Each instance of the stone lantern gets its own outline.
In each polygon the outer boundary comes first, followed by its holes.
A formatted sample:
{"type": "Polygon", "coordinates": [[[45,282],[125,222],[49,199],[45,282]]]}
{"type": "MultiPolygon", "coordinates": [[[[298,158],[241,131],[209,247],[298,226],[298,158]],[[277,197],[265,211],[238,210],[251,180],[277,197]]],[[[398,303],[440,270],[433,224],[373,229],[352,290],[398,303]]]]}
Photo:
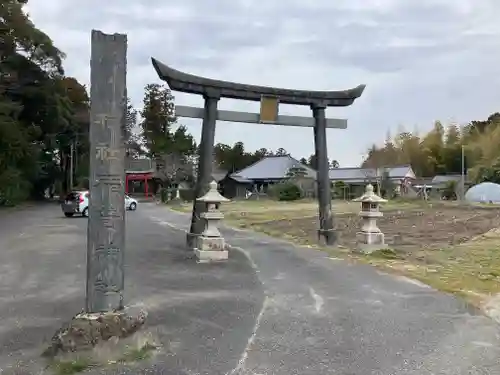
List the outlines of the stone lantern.
{"type": "Polygon", "coordinates": [[[366,254],[372,253],[374,251],[387,248],[384,238],[384,234],[381,232],[376,223],[377,219],[383,216],[383,214],[380,210],[380,204],[388,201],[374,194],[374,189],[372,185],[368,184],[364,195],[353,200],[357,202],[361,202],[361,210],[359,215],[362,219],[362,224],[361,231],[357,233],[357,246],[358,250],[366,254]]]}
{"type": "Polygon", "coordinates": [[[218,206],[223,202],[229,202],[230,200],[222,196],[217,189],[217,182],[213,181],[209,184],[209,191],[203,196],[197,199],[197,202],[202,202],[205,206],[205,210],[200,214],[200,218],[203,222],[204,228],[203,232],[197,238],[196,243],[195,254],[200,262],[205,262],[227,260],[228,258],[228,253],[225,242],[218,228],[220,222],[224,217],[223,213],[219,211],[218,206]]]}

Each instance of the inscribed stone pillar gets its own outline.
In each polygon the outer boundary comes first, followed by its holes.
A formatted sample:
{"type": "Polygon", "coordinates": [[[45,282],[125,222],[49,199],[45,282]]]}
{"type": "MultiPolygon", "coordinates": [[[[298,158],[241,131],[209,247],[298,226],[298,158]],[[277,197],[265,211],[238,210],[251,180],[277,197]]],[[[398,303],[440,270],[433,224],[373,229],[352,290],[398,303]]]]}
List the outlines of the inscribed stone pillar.
{"type": "Polygon", "coordinates": [[[123,137],[126,91],[126,66],[127,36],[120,34],[109,35],[93,30],[91,37],[91,69],[90,150],[90,192],[87,249],[87,270],[86,311],[90,313],[123,309],[124,271],[123,267],[125,236],[125,204],[124,200],[125,180],[125,151],[123,137]]]}

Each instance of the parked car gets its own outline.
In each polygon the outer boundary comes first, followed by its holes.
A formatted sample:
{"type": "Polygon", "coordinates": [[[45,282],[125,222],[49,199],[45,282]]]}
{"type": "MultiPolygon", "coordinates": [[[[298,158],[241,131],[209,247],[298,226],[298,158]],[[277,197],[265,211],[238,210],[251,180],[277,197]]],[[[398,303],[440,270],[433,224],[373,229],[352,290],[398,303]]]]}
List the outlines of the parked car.
{"type": "Polygon", "coordinates": [[[133,198],[126,194],[125,195],[125,208],[129,210],[134,211],[137,209],[138,204],[137,200],[133,198]]]}
{"type": "Polygon", "coordinates": [[[87,191],[73,191],[67,195],[61,205],[63,213],[67,217],[71,217],[76,214],[80,214],[85,217],[88,216],[88,212],[89,192],[87,191]]]}
{"type": "MultiPolygon", "coordinates": [[[[90,194],[89,191],[75,191],[68,194],[65,199],[61,205],[63,213],[67,217],[71,217],[76,214],[84,217],[88,217],[89,207],[89,198],[90,194]]],[[[136,211],[138,204],[137,200],[125,194],[125,209],[127,210],[136,211]]]]}

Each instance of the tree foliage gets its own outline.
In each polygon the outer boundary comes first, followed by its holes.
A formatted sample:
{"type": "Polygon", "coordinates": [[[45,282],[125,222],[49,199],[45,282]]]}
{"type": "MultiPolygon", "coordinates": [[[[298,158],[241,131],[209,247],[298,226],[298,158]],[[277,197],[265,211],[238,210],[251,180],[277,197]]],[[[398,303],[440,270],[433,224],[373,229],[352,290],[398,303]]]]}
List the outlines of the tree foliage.
{"type": "Polygon", "coordinates": [[[141,142],[147,151],[147,155],[156,160],[158,167],[158,175],[165,185],[170,185],[192,178],[194,170],[193,161],[193,156],[196,154],[197,146],[192,135],[188,133],[186,127],[177,123],[177,119],[175,115],[175,110],[174,97],[168,87],[157,84],[148,84],[145,88],[143,103],[143,108],[141,114],[142,119],[140,123],[141,135],[141,142]]]}
{"type": "Polygon", "coordinates": [[[432,177],[439,174],[460,174],[462,170],[462,147],[465,161],[464,169],[472,183],[485,181],[500,182],[500,126],[500,113],[490,115],[486,121],[473,121],[461,128],[452,123],[445,127],[438,120],[429,132],[421,136],[417,132],[412,133],[402,130],[394,137],[388,136],[383,146],[372,145],[368,151],[362,166],[372,168],[380,168],[406,164],[410,164],[417,175],[423,177],[432,177]]]}
{"type": "Polygon", "coordinates": [[[88,98],[85,88],[73,78],[64,76],[62,62],[64,55],[53,43],[50,37],[36,27],[23,10],[26,0],[4,0],[0,7],[0,28],[3,32],[0,43],[0,205],[13,205],[25,199],[41,197],[46,189],[60,181],[63,189],[68,188],[70,149],[83,156],[89,150],[85,142],[78,143],[76,139],[79,134],[88,132],[88,98]]]}

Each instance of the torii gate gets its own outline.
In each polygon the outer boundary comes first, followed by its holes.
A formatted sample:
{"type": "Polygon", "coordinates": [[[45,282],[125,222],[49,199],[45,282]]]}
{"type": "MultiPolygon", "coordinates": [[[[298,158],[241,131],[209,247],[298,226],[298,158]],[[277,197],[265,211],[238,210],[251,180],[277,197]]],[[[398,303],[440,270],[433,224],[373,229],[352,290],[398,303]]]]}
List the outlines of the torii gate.
{"type": "MultiPolygon", "coordinates": [[[[314,127],[315,154],[317,162],[317,184],[320,227],[318,231],[318,238],[324,237],[326,245],[334,245],[337,239],[331,207],[331,195],[327,149],[326,128],[347,129],[347,119],[325,119],[325,111],[327,107],[342,107],[349,106],[362,95],[365,85],[342,91],[313,91],[285,89],[236,83],[206,78],[185,73],[174,69],[153,58],[152,63],[160,79],[167,83],[171,90],[203,96],[205,101],[204,109],[184,106],[175,106],[176,117],[203,118],[198,167],[198,176],[195,189],[195,197],[200,197],[205,193],[211,180],[216,121],[224,121],[306,127],[314,127]],[[228,98],[261,102],[260,114],[218,110],[217,105],[220,98],[228,98]],[[314,118],[279,115],[279,103],[310,106],[314,118]]],[[[190,231],[187,235],[187,245],[192,248],[195,246],[197,237],[203,229],[200,224],[199,216],[203,208],[194,200],[190,231]]]]}

